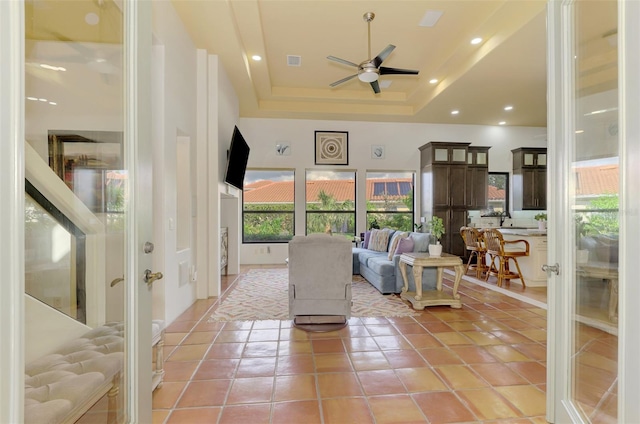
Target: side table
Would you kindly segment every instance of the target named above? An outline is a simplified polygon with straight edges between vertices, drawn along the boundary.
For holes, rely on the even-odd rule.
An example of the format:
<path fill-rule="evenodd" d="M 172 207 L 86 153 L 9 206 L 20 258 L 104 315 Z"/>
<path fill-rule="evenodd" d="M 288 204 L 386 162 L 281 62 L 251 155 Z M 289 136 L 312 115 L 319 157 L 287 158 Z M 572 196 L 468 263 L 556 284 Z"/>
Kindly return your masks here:
<path fill-rule="evenodd" d="M 464 272 L 464 266 L 461 259 L 458 256 L 445 253 L 438 257 L 432 257 L 426 252 L 414 252 L 402 254 L 400 258 L 399 266 L 403 279 L 404 285 L 400 295 L 402 299 L 405 299 L 411 303 L 415 309 L 422 310 L 428 306 L 433 306 L 448 305 L 452 308 L 458 309 L 462 307 L 460 296 L 457 292 L 460 281 Z M 436 290 L 430 290 L 423 293 L 422 286 L 422 271 L 424 267 L 437 267 L 437 281 Z M 442 281 L 444 267 L 453 267 L 455 271 L 455 278 L 452 292 L 452 296 L 443 292 Z M 413 274 L 416 287 L 416 292 L 408 292 L 408 283 L 406 266 L 410 264 L 413 268 Z"/>

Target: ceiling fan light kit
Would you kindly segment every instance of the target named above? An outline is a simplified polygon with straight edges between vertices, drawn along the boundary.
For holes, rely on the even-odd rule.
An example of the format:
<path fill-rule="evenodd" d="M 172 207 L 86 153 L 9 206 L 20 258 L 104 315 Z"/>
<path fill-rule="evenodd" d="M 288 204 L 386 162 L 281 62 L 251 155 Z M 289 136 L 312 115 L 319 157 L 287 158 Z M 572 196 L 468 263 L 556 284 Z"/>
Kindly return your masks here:
<path fill-rule="evenodd" d="M 375 94 L 380 93 L 380 87 L 378 81 L 380 75 L 418 75 L 419 71 L 406 69 L 381 67 L 382 62 L 386 59 L 395 48 L 395 45 L 390 44 L 378 54 L 375 58 L 371 59 L 371 45 L 370 24 L 376 15 L 372 12 L 368 12 L 363 15 L 363 19 L 367 22 L 368 28 L 368 59 L 358 64 L 333 56 L 326 57 L 333 61 L 357 68 L 357 73 L 331 83 L 330 86 L 334 87 L 352 79 L 357 76 L 360 81 L 370 84 Z"/>

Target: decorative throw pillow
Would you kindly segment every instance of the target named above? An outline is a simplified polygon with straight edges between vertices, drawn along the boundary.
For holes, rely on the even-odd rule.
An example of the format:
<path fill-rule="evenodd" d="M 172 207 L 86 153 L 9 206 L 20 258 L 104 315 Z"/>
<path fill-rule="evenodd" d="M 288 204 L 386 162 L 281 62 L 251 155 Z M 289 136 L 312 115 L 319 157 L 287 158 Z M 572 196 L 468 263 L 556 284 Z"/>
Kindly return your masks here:
<path fill-rule="evenodd" d="M 407 232 L 403 232 L 397 231 L 393 236 L 390 243 L 388 253 L 389 251 L 388 258 L 390 260 L 392 260 L 399 241 L 405 238 L 409 235 Z"/>
<path fill-rule="evenodd" d="M 373 251 L 386 252 L 389 239 L 389 232 L 385 230 L 377 230 L 375 229 L 371 231 L 371 235 L 369 240 L 368 249 Z"/>
<path fill-rule="evenodd" d="M 430 233 L 412 233 L 412 237 L 414 240 L 414 252 L 424 252 L 428 251 L 428 246 L 430 242 Z"/>
<path fill-rule="evenodd" d="M 365 231 L 363 243 L 363 248 L 367 249 L 368 248 L 371 234 L 371 231 L 367 231 L 366 233 Z"/>
<path fill-rule="evenodd" d="M 413 239 L 412 236 L 408 236 L 408 237 L 400 239 L 396 248 L 394 255 L 400 255 L 403 253 L 409 253 L 413 252 L 413 251 L 415 244 Z"/>

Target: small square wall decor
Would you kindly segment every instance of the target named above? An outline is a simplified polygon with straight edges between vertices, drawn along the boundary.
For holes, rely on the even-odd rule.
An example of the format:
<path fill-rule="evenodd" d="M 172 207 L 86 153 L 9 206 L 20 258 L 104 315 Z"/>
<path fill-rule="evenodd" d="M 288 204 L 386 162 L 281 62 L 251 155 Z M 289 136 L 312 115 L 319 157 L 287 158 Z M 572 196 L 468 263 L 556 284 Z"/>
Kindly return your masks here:
<path fill-rule="evenodd" d="M 374 159 L 384 159 L 385 155 L 385 146 L 383 145 L 372 145 L 371 148 L 371 158 Z"/>
<path fill-rule="evenodd" d="M 348 132 L 336 131 L 315 131 L 315 165 L 348 165 Z"/>

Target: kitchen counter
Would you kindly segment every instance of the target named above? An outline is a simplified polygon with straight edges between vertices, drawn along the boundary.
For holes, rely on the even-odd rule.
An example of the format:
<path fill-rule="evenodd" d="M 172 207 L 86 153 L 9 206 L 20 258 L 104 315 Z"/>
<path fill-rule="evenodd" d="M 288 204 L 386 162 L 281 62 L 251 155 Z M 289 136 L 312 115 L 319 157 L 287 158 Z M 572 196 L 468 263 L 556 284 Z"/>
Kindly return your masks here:
<path fill-rule="evenodd" d="M 498 228 L 500 232 L 504 235 L 517 235 L 525 237 L 538 237 L 547 236 L 547 230 L 532 229 L 534 228 L 528 229 L 521 229 L 517 228 L 515 229 L 511 227 L 501 227 L 503 228 Z"/>

